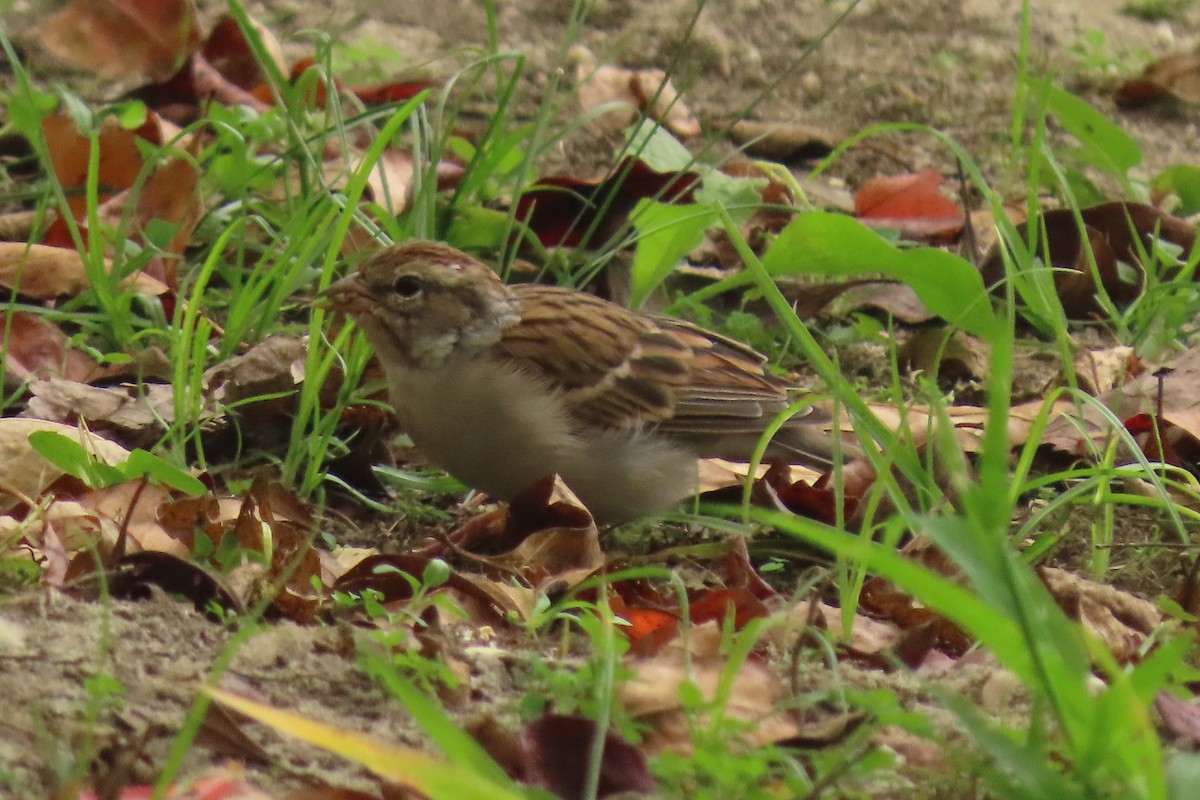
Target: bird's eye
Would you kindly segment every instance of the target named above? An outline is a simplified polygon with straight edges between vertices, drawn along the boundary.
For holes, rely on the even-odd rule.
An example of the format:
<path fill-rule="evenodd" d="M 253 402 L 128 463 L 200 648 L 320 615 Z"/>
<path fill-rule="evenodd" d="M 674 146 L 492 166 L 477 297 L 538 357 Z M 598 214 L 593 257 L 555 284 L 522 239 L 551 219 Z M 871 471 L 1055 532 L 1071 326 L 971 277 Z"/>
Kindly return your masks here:
<path fill-rule="evenodd" d="M 406 299 L 413 299 L 419 296 L 423 290 L 423 284 L 420 278 L 415 275 L 409 274 L 398 277 L 393 286 L 394 292 L 400 297 Z"/>

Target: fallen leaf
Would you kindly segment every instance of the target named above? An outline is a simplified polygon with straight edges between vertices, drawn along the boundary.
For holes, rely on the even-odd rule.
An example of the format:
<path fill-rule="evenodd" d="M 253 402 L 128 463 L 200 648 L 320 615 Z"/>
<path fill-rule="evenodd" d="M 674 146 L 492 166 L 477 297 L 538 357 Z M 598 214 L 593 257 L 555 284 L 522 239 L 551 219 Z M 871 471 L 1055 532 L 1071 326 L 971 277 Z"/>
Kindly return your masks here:
<path fill-rule="evenodd" d="M 1162 614 L 1153 603 L 1108 585 L 1095 582 L 1061 569 L 1045 567 L 1038 569 L 1038 575 L 1056 601 L 1070 617 L 1081 622 L 1085 630 L 1105 644 L 1118 662 L 1124 664 L 1132 663 L 1140 656 L 1142 647 L 1162 622 Z"/>
<path fill-rule="evenodd" d="M 69 346 L 67 337 L 60 329 L 40 316 L 27 312 L 0 312 L 0 325 L 5 334 L 3 341 L 3 355 L 6 378 L 36 382 L 36 378 L 44 376 L 60 376 L 70 381 L 82 381 L 90 379 L 100 372 L 99 365 L 86 354 Z"/>
<path fill-rule="evenodd" d="M 345 572 L 331 586 L 331 590 L 357 594 L 369 589 L 380 593 L 382 603 L 397 603 L 408 600 L 413 596 L 414 588 L 421 585 L 422 578 L 433 559 L 420 556 L 399 554 L 373 554 L 364 558 Z M 470 597 L 490 610 L 489 624 L 496 624 L 503 619 L 501 612 L 510 606 L 507 602 L 496 603 L 496 595 L 485 590 L 478 581 L 471 580 L 455 571 L 451 571 L 443 586 L 454 591 Z"/>
<path fill-rule="evenodd" d="M 691 719 L 680 698 L 680 689 L 685 681 L 693 683 L 706 702 L 711 703 L 721 685 L 727 701 L 721 710 L 725 718 L 745 723 L 747 727 L 731 742 L 732 746 L 750 747 L 787 740 L 802 731 L 791 714 L 776 707 L 784 698 L 783 686 L 775 675 L 762 663 L 752 658 L 745 660 L 729 681 L 729 666 L 720 654 L 721 626 L 712 622 L 691 628 L 687 653 L 675 643 L 667 650 L 651 658 L 630 662 L 633 674 L 621 689 L 621 700 L 628 714 L 650 729 L 642 748 L 651 756 L 668 750 L 685 756 L 692 752 Z"/>
<path fill-rule="evenodd" d="M 204 687 L 202 691 L 224 705 L 289 735 L 323 748 L 360 764 L 386 780 L 423 792 L 427 796 L 448 796 L 453 789 L 465 797 L 486 797 L 495 800 L 515 800 L 519 796 L 515 790 L 507 788 L 491 777 L 450 764 L 414 749 L 391 744 L 353 731 L 321 723 L 294 713 L 276 709 L 214 687 Z"/>
<path fill-rule="evenodd" d="M 1143 371 L 1139 377 L 1128 380 L 1099 396 L 1099 400 L 1146 446 L 1154 447 L 1157 440 L 1153 433 L 1156 424 L 1159 428 L 1159 435 L 1167 445 L 1200 450 L 1200 350 L 1190 349 L 1159 369 Z M 1069 454 L 1085 457 L 1091 453 L 1090 443 L 1102 443 L 1113 434 L 1110 423 L 1096 410 L 1085 404 L 1080 415 L 1072 407 L 1054 415 L 1044 434 L 1043 442 Z"/>
<path fill-rule="evenodd" d="M 41 300 L 64 296 L 75 296 L 89 288 L 91 284 L 82 256 L 74 250 L 35 244 L 0 242 L 0 286 L 16 291 L 23 296 Z M 123 281 L 137 291 L 154 295 L 164 294 L 169 290 L 160 282 L 139 272 Z M 105 269 L 111 271 L 112 263 L 105 260 Z"/>
<path fill-rule="evenodd" d="M 812 125 L 793 122 L 768 122 L 743 119 L 735 122 L 727 128 L 727 134 L 732 142 L 740 147 L 748 155 L 780 162 L 818 159 L 827 156 L 842 137 Z"/>
<path fill-rule="evenodd" d="M 158 485 L 139 479 L 126 481 L 90 491 L 74 498 L 74 503 L 86 514 L 91 514 L 99 521 L 97 542 L 105 553 L 115 552 L 119 557 L 131 552 L 148 551 L 167 553 L 185 560 L 190 554 L 193 542 L 190 530 L 185 540 L 181 540 L 159 524 L 159 509 L 171 499 L 170 492 Z M 125 537 L 121 547 L 116 547 L 118 534 Z"/>
<path fill-rule="evenodd" d="M 1200 743 L 1200 704 L 1195 699 L 1189 700 L 1178 698 L 1163 689 L 1155 695 L 1154 706 L 1167 730 L 1171 732 L 1178 739 L 1194 747 Z"/>
<path fill-rule="evenodd" d="M 1137 203 L 1109 202 L 1080 210 L 1086 243 L 1071 209 L 1056 209 L 1042 213 L 1036 223 L 1045 233 L 1033 253 L 1039 257 L 1046 251 L 1049 265 L 1055 269 L 1054 284 L 1065 311 L 1069 318 L 1080 319 L 1104 313 L 1096 298 L 1097 279 L 1113 303 L 1126 304 L 1140 296 L 1144 290 L 1145 271 L 1138 252 L 1152 252 L 1155 236 L 1181 247 L 1185 259 L 1195 246 L 1197 235 L 1193 225 L 1151 206 Z M 1005 276 L 1004 260 L 998 246 L 994 246 L 980 267 L 985 283 L 998 288 Z M 1016 228 L 1023 240 L 1026 236 L 1027 224 Z M 1089 248 L 1095 260 L 1095 270 L 1088 255 Z"/>
<path fill-rule="evenodd" d="M 679 92 L 663 70 L 655 68 L 637 70 L 606 65 L 598 66 L 592 53 L 582 46 L 572 47 L 569 57 L 574 63 L 578 97 L 581 109 L 588 112 L 609 104 L 616 106 L 594 120 L 593 124 L 605 131 L 616 132 L 632 124 L 641 112 L 662 123 L 665 128 L 681 139 L 694 138 L 703 132 L 698 121 L 680 98 Z"/>
<path fill-rule="evenodd" d="M 987 376 L 991 370 L 990 347 L 982 340 L 957 329 L 927 328 L 917 332 L 902 345 L 897 354 L 901 366 L 912 372 L 920 372 L 946 380 L 977 380 Z"/>
<path fill-rule="evenodd" d="M 1200 103 L 1200 52 L 1169 55 L 1148 65 L 1139 77 L 1125 81 L 1113 96 L 1116 104 L 1125 109 L 1136 108 L 1163 97 L 1172 97 L 1183 102 L 1194 104 Z"/>
<path fill-rule="evenodd" d="M 523 782 L 545 789 L 560 798 L 608 797 L 628 793 L 645 795 L 654 793 L 656 786 L 642 751 L 611 731 L 604 733 L 604 742 L 600 753 L 599 780 L 596 795 L 588 795 L 586 789 L 587 776 L 594 757 L 594 740 L 600 732 L 595 722 L 582 717 L 553 714 L 546 714 L 524 725 L 518 739 L 521 756 L 518 765 Z"/>
<path fill-rule="evenodd" d="M 515 216 L 518 221 L 526 223 L 544 246 L 551 247 L 578 247 L 606 241 L 625 225 L 629 214 L 641 199 L 651 198 L 667 203 L 685 203 L 690 201 L 699 176 L 693 173 L 659 173 L 640 161 L 634 161 L 626 158 L 600 179 L 588 180 L 571 177 L 552 177 L 540 179 L 517 198 Z"/>
<path fill-rule="evenodd" d="M 812 295 L 819 291 L 829 298 L 821 307 L 811 312 L 808 316 L 814 316 L 822 311 L 836 317 L 846 317 L 853 311 L 864 308 L 876 309 L 885 312 L 901 322 L 913 325 L 929 322 L 937 317 L 921 301 L 912 287 L 907 284 L 885 281 L 852 281 L 840 284 L 821 285 L 814 290 L 813 286 L 780 281 L 780 287 L 787 297 Z"/>
<path fill-rule="evenodd" d="M 228 14 L 224 14 L 216 22 L 199 50 L 207 62 L 227 80 L 242 89 L 250 91 L 267 81 L 258 57 L 243 34 L 236 20 Z M 261 42 L 264 50 L 279 73 L 287 73 L 287 66 L 281 44 L 270 29 L 251 16 L 250 23 Z"/>
<path fill-rule="evenodd" d="M 142 601 L 153 599 L 152 586 L 173 597 L 180 597 L 191 602 L 198 613 L 210 613 L 214 603 L 229 612 L 244 612 L 244 607 L 220 579 L 189 559 L 187 555 L 151 550 L 123 556 L 104 570 L 104 591 L 111 597 L 124 600 Z M 72 583 L 71 594 L 91 599 L 99 597 L 101 592 L 99 581 L 77 580 Z"/>
<path fill-rule="evenodd" d="M 62 60 L 109 78 L 141 76 L 157 81 L 172 74 L 199 42 L 196 8 L 191 0 L 73 0 L 68 6 L 48 19 L 38 31 L 42 45 Z"/>
<path fill-rule="evenodd" d="M 129 451 L 115 443 L 80 428 L 47 421 L 9 417 L 0 419 L 0 511 L 6 511 L 27 500 L 36 500 L 47 487 L 63 475 L 63 471 L 43 458 L 29 443 L 29 435 L 36 431 L 49 431 L 61 434 L 79 443 L 100 462 L 111 465 L 122 463 L 128 459 Z"/>
<path fill-rule="evenodd" d="M 138 129 L 123 128 L 114 117 L 105 117 L 97 134 L 100 157 L 97 176 L 99 202 L 103 203 L 113 195 L 132 186 L 141 172 L 144 160 L 138 145 L 139 139 L 160 147 L 163 143 L 161 131 L 152 113 Z M 65 114 L 56 114 L 42 120 L 42 129 L 51 163 L 56 177 L 68 195 L 68 205 L 74 218 L 80 220 L 86 217 L 86 198 L 82 190 L 86 187 L 91 149 L 90 139 L 79 132 L 73 119 Z"/>
<path fill-rule="evenodd" d="M 920 173 L 873 178 L 855 194 L 855 215 L 860 221 L 873 226 L 894 228 L 907 238 L 919 240 L 939 240 L 954 236 L 961 230 L 966 215 L 956 203 L 941 194 L 939 190 L 942 179 L 941 173 L 931 168 Z"/>
<path fill-rule="evenodd" d="M 1075 357 L 1074 368 L 1081 387 L 1094 396 L 1098 396 L 1108 393 L 1121 386 L 1128 380 L 1138 376 L 1145 369 L 1132 346 L 1116 346 L 1101 350 L 1082 350 Z"/>

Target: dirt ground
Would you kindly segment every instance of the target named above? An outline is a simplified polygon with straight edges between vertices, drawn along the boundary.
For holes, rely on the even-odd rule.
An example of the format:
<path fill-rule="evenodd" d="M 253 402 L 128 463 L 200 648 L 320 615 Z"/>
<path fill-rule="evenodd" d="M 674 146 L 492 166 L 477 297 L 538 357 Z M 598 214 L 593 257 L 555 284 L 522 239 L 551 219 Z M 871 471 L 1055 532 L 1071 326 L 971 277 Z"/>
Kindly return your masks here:
<path fill-rule="evenodd" d="M 772 122 L 800 121 L 838 137 L 881 122 L 919 122 L 935 127 L 960 142 L 1001 190 L 1019 191 L 1008 131 L 1020 22 L 1018 3 L 995 0 L 866 0 L 835 25 L 846 4 L 807 0 L 721 0 L 707 3 L 686 40 L 695 0 L 596 0 L 577 38 L 604 63 L 671 67 L 690 107 L 709 125 L 751 110 L 750 116 Z M 420 742 L 406 713 L 357 668 L 354 627 L 270 625 L 237 642 L 229 629 L 164 596 L 142 603 L 78 600 L 34 591 L 0 601 L 0 677 L 4 712 L 0 724 L 0 797 L 47 797 L 52 787 L 89 773 L 135 783 L 153 781 L 201 681 L 227 648 L 235 648 L 223 683 L 291 710 L 394 741 Z M 1181 107 L 1118 114 L 1108 98 L 1119 75 L 1138 70 L 1151 55 L 1194 49 L 1200 42 L 1200 6 L 1169 22 L 1144 22 L 1120 13 L 1125 0 L 1057 0 L 1032 4 L 1032 70 L 1051 74 L 1122 124 L 1136 138 L 1146 157 L 1135 173 L 1146 178 L 1170 163 L 1194 162 L 1200 143 L 1200 109 Z M 428 3 L 276 0 L 248 5 L 254 16 L 282 37 L 308 29 L 323 30 L 341 42 L 381 44 L 401 52 L 404 67 L 448 78 L 470 59 L 487 36 L 487 18 L 478 3 L 467 0 Z M 370 778 L 321 752 L 255 729 L 268 758 L 256 758 L 243 742 L 206 734 L 186 755 L 183 775 L 236 755 L 266 787 L 298 786 L 313 778 L 376 792 Z M 553 72 L 562 67 L 570 0 L 499 0 L 496 19 L 502 46 L 528 58 L 522 109 L 531 115 Z M 509 653 L 476 640 L 472 630 L 447 629 L 447 642 L 471 668 L 468 694 L 455 713 L 465 718 L 486 709 L 507 720 L 527 670 Z M 931 165 L 952 174 L 953 160 L 927 134 L 887 135 L 871 139 L 839 160 L 826 180 L 832 194 L 879 173 L 909 172 Z M 551 155 L 546 169 L 588 173 L 612 154 L 611 144 L 584 136 Z M 19 2 L 0 5 L 37 71 L 42 62 L 24 31 L 44 6 Z M 893 684 L 904 701 L 918 708 L 926 695 L 913 677 Z M 102 743 L 96 764 L 73 763 L 85 737 L 95 735 Z M 929 785 L 892 788 L 903 797 L 962 796 Z M 123 688 L 111 695 L 89 678 L 110 672 Z M 880 677 L 848 671 L 841 680 L 869 686 Z M 964 678 L 963 691 L 973 692 L 985 677 Z M 297 53 L 309 47 L 298 38 L 286 46 Z M 201 3 L 210 15 L 224 4 Z M 827 678 L 813 675 L 812 690 Z M 1087 521 L 1073 521 L 1083 535 Z"/>

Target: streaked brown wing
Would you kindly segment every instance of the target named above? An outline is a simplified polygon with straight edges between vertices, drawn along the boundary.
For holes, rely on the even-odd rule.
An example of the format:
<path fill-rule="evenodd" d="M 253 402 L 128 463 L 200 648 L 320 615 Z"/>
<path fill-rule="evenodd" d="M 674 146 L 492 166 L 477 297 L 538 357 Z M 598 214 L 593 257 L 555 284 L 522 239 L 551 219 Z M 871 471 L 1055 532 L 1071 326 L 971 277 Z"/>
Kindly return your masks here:
<path fill-rule="evenodd" d="M 656 423 L 661 430 L 690 434 L 705 432 L 749 432 L 758 429 L 788 403 L 785 384 L 764 372 L 765 358 L 748 346 L 677 319 L 635 313 L 592 296 L 553 287 L 522 285 L 513 289 L 522 302 L 522 322 L 505 330 L 502 345 L 509 355 L 562 390 L 578 417 L 608 429 Z"/>
<path fill-rule="evenodd" d="M 522 321 L 504 331 L 501 346 L 515 361 L 561 390 L 573 413 L 583 421 L 605 428 L 625 428 L 669 419 L 675 412 L 678 392 L 689 381 L 690 348 L 673 336 L 662 332 L 654 320 L 593 296 L 559 288 L 534 285 L 518 285 L 512 290 L 522 301 Z"/>
<path fill-rule="evenodd" d="M 519 364 L 560 390 L 575 416 L 582 422 L 606 429 L 626 429 L 647 426 L 691 445 L 700 456 L 748 457 L 769 421 L 790 403 L 786 384 L 765 371 L 766 358 L 744 344 L 677 319 L 639 314 L 588 295 L 552 287 L 521 285 L 513 289 L 522 302 L 522 320 L 505 331 L 500 346 Z M 829 463 L 829 438 L 818 424 L 826 420 L 823 413 L 800 413 L 773 438 L 771 452 L 819 466 Z"/>

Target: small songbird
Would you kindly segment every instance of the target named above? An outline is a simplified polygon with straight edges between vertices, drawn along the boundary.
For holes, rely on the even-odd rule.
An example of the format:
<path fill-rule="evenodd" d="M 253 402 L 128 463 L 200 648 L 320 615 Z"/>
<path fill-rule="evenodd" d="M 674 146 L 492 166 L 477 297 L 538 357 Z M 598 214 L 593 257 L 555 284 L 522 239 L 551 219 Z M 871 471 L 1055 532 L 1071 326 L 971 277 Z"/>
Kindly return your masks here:
<path fill-rule="evenodd" d="M 449 245 L 413 240 L 377 251 L 355 272 L 329 287 L 326 305 L 353 318 L 373 346 L 387 378 L 391 401 L 404 429 L 424 455 L 464 483 L 506 501 L 550 474 L 558 474 L 600 522 L 619 522 L 659 512 L 696 492 L 698 458 L 747 459 L 771 419 L 791 403 L 786 383 L 764 371 L 765 358 L 747 346 L 678 319 L 636 312 L 580 291 L 534 284 L 505 285 L 491 268 Z M 767 455 L 820 467 L 828 466 L 832 445 L 823 414 L 811 411 L 793 416 L 773 438 Z"/>

